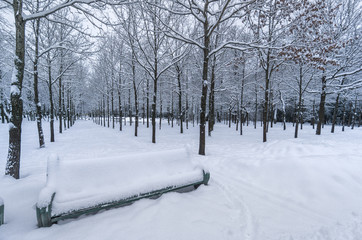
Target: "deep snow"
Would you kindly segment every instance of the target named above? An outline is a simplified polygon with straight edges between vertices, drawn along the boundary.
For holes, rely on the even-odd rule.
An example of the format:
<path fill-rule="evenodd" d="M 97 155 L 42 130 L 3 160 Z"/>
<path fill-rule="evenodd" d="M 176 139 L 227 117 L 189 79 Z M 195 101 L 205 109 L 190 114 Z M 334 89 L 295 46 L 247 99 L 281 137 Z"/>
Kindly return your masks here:
<path fill-rule="evenodd" d="M 217 124 L 212 137 L 207 137 L 206 156 L 197 156 L 199 128 L 191 128 L 181 135 L 177 127 L 171 128 L 164 123 L 161 131 L 157 131 L 157 144 L 151 144 L 151 131 L 141 124 L 138 138 L 133 137 L 133 127 L 125 127 L 123 132 L 98 126 L 90 121 L 78 121 L 75 126 L 61 134 L 57 134 L 55 143 L 46 143 L 46 148 L 40 150 L 37 145 L 36 124 L 32 122 L 24 122 L 22 150 L 21 179 L 15 180 L 9 177 L 0 176 L 0 195 L 5 201 L 5 224 L 0 227 L 0 240 L 81 239 L 145 239 L 149 240 L 172 239 L 234 239 L 277 240 L 326 239 L 343 240 L 362 239 L 362 128 L 348 129 L 343 133 L 338 127 L 335 134 L 331 134 L 329 125 L 324 128 L 321 136 L 316 136 L 310 126 L 305 125 L 298 139 L 293 139 L 293 129 L 290 125 L 284 132 L 279 124 L 270 129 L 267 143 L 261 143 L 262 135 L 260 126 L 256 130 L 251 126 L 244 128 L 244 136 L 238 135 L 234 128 L 230 129 L 222 124 Z M 34 205 L 38 201 L 39 192 L 46 184 L 47 157 L 52 154 L 59 154 L 62 159 L 112 158 L 126 154 L 151 152 L 182 147 L 187 144 L 191 147 L 193 162 L 202 166 L 210 171 L 211 175 L 209 186 L 202 186 L 196 191 L 182 194 L 176 193 L 169 193 L 156 200 L 141 200 L 130 206 L 111 210 L 73 220 L 65 221 L 48 228 L 37 229 Z M 7 126 L 0 123 L 0 172 L 4 173 L 8 141 Z M 48 124 L 44 122 L 45 136 L 48 136 Z"/>

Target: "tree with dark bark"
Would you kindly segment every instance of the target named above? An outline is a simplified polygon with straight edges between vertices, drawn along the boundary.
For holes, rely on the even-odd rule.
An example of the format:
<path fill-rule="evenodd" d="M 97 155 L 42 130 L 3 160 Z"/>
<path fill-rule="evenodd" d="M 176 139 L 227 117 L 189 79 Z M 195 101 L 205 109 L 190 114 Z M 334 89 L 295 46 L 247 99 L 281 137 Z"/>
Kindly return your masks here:
<path fill-rule="evenodd" d="M 15 24 L 15 49 L 14 68 L 11 83 L 11 87 L 10 100 L 12 112 L 10 120 L 11 125 L 9 129 L 9 146 L 5 174 L 13 177 L 18 180 L 20 176 L 20 164 L 21 142 L 21 136 L 23 112 L 23 107 L 22 92 L 24 76 L 25 62 L 25 43 L 26 39 L 25 28 L 27 22 L 33 20 L 46 17 L 64 8 L 69 7 L 75 4 L 89 4 L 97 1 L 95 0 L 73 0 L 50 3 L 51 4 L 46 3 L 37 13 L 27 14 L 24 11 L 24 4 L 25 0 L 3 0 L 13 9 Z"/>

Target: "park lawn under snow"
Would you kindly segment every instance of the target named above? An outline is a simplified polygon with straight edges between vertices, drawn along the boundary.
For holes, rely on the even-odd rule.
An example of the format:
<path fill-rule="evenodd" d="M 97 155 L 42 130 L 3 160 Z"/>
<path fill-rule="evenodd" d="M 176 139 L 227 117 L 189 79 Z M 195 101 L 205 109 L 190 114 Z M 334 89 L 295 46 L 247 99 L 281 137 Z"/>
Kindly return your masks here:
<path fill-rule="evenodd" d="M 261 143 L 262 134 L 261 128 L 245 127 L 243 136 L 222 124 L 217 124 L 212 137 L 207 137 L 206 156 L 197 156 L 199 129 L 191 127 L 181 136 L 177 127 L 171 128 L 164 123 L 161 131 L 157 130 L 157 144 L 150 143 L 152 131 L 141 124 L 138 137 L 133 137 L 133 127 L 126 126 L 123 132 L 98 126 L 90 121 L 76 121 L 75 126 L 61 134 L 56 134 L 56 143 L 48 143 L 44 149 L 38 149 L 36 126 L 34 122 L 24 122 L 21 167 L 21 180 L 15 180 L 9 177 L 0 177 L 0 195 L 5 201 L 5 224 L 0 227 L 0 240 L 82 239 L 89 240 L 112 239 L 183 240 L 196 239 L 281 240 L 324 239 L 343 240 L 362 239 L 362 128 L 348 129 L 343 133 L 339 127 L 335 134 L 331 134 L 329 125 L 324 128 L 321 136 L 316 136 L 311 126 L 305 125 L 298 139 L 293 138 L 293 128 L 289 124 L 285 132 L 279 124 L 270 129 L 267 143 Z M 195 191 L 188 193 L 168 193 L 155 200 L 141 200 L 130 206 L 101 212 L 95 215 L 83 216 L 77 219 L 64 221 L 49 228 L 37 228 L 36 216 L 34 206 L 41 190 L 46 184 L 47 157 L 51 154 L 58 154 L 60 159 L 81 159 L 112 158 L 126 154 L 151 152 L 179 148 L 189 144 L 193 163 L 209 170 L 212 175 L 208 186 L 202 186 Z M 5 169 L 8 142 L 7 125 L 0 124 L 0 170 Z M 48 124 L 44 123 L 46 137 L 48 135 Z"/>

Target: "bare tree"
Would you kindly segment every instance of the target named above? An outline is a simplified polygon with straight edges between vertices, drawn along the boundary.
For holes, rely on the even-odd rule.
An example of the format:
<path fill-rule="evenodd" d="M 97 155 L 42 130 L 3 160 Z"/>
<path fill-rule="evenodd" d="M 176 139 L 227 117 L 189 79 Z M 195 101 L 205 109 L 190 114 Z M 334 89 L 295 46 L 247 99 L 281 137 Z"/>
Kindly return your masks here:
<path fill-rule="evenodd" d="M 13 76 L 11 83 L 11 88 L 10 99 L 12 112 L 10 120 L 11 126 L 9 129 L 9 144 L 7 161 L 5 174 L 14 177 L 15 179 L 19 179 L 20 165 L 21 141 L 21 131 L 23 111 L 22 91 L 23 85 L 25 62 L 25 42 L 26 38 L 25 29 L 26 23 L 29 21 L 48 16 L 64 8 L 77 4 L 88 4 L 96 2 L 96 0 L 74 0 L 57 2 L 46 4 L 44 8 L 35 13 L 27 14 L 24 11 L 24 0 L 4 0 L 13 10 L 15 22 L 15 52 Z"/>

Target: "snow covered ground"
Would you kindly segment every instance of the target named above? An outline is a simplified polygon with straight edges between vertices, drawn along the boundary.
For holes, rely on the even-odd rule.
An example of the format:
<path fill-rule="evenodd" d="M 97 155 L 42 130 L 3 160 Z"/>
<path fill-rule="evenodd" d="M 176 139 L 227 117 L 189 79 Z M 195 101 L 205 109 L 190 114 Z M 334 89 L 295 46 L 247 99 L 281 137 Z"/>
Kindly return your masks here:
<path fill-rule="evenodd" d="M 362 239 L 362 128 L 348 129 L 343 133 L 339 127 L 335 134 L 331 134 L 329 125 L 324 128 L 321 136 L 316 136 L 310 126 L 305 125 L 298 139 L 293 139 L 293 129 L 290 125 L 284 132 L 279 124 L 269 131 L 267 144 L 261 142 L 262 136 L 261 127 L 255 130 L 251 126 L 244 129 L 243 136 L 224 125 L 218 123 L 212 137 L 207 137 L 206 157 L 198 156 L 198 128 L 190 128 L 181 136 L 177 127 L 171 128 L 164 123 L 161 131 L 157 131 L 157 144 L 150 143 L 151 130 L 141 124 L 138 138 L 133 137 L 133 127 L 126 126 L 123 132 L 98 126 L 90 121 L 78 121 L 75 126 L 61 134 L 56 134 L 56 143 L 47 143 L 45 150 L 37 147 L 35 123 L 24 121 L 21 168 L 21 180 L 16 180 L 3 176 L 8 144 L 8 127 L 0 123 L 0 195 L 5 201 L 5 224 L 0 227 L 0 240 L 80 239 L 91 240 L 109 239 L 146 240 L 234 239 L 243 240 L 358 240 Z M 201 186 L 198 190 L 188 193 L 169 193 L 156 200 L 141 200 L 130 206 L 111 210 L 73 220 L 65 221 L 48 228 L 37 228 L 34 206 L 46 180 L 46 164 L 48 156 L 53 153 L 60 155 L 62 159 L 115 157 L 125 154 L 156 151 L 179 148 L 188 144 L 193 152 L 192 160 L 195 164 L 199 164 L 210 171 L 211 179 L 208 186 Z M 45 123 L 45 136 L 49 136 L 47 123 Z"/>

